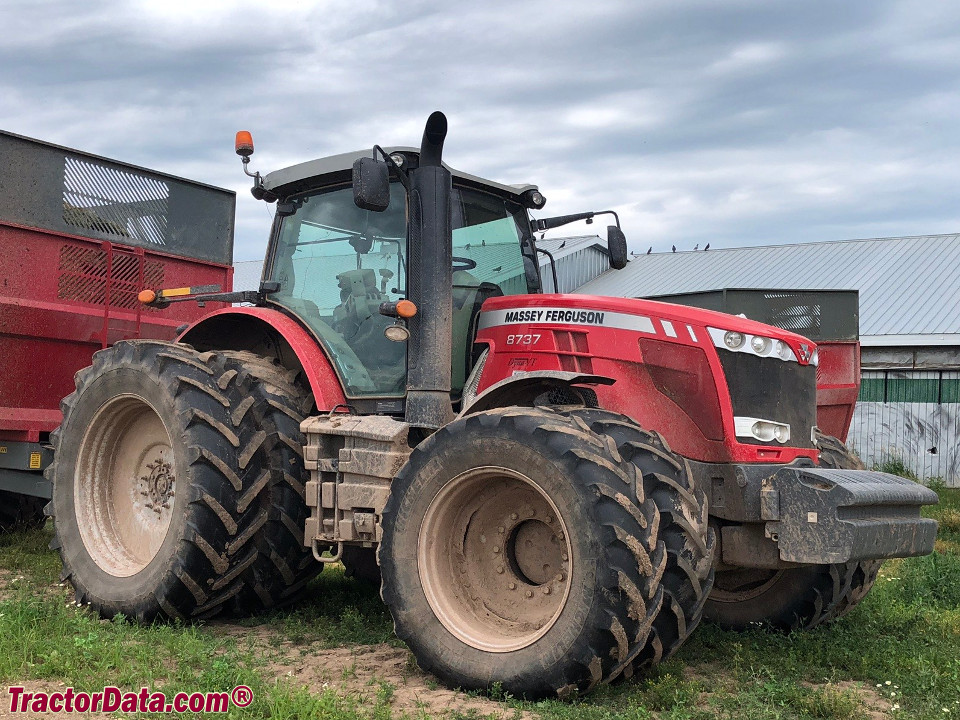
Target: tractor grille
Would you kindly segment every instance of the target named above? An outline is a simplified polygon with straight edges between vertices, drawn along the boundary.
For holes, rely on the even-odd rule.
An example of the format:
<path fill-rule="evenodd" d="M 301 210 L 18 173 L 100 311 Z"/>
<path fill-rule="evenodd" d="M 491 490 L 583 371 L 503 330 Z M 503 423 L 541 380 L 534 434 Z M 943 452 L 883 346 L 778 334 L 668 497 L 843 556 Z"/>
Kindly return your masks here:
<path fill-rule="evenodd" d="M 791 432 L 787 445 L 792 447 L 813 448 L 811 433 L 816 421 L 816 367 L 812 365 L 802 366 L 798 363 L 785 361 L 775 358 L 761 358 L 748 353 L 734 352 L 718 349 L 718 353 L 730 393 L 735 416 L 751 417 L 789 424 Z M 748 444 L 778 446 L 776 441 L 764 442 L 753 438 L 737 437 L 738 442 Z"/>

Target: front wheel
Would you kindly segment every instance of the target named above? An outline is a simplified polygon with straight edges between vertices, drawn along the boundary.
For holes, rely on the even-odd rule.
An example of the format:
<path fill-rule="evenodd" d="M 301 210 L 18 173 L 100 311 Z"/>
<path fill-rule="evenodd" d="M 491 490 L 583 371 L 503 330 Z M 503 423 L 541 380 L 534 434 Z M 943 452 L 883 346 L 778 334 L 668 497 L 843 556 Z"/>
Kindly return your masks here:
<path fill-rule="evenodd" d="M 658 509 L 654 500 L 644 498 L 642 480 L 633 464 L 609 457 L 607 442 L 576 420 L 546 409 L 510 408 L 478 413 L 447 425 L 418 446 L 394 482 L 383 516 L 383 539 L 379 554 L 383 579 L 382 595 L 393 616 L 397 635 L 409 645 L 421 666 L 453 686 L 479 690 L 497 683 L 515 696 L 569 696 L 614 678 L 630 667 L 647 644 L 652 623 L 665 599 L 660 582 L 669 552 L 659 535 Z"/>

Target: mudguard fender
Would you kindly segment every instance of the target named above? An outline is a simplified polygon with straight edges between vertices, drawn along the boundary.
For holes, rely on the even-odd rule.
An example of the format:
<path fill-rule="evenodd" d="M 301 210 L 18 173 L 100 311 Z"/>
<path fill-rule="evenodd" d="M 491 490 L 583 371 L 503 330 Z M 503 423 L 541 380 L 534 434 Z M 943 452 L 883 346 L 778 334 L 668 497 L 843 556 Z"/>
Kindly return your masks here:
<path fill-rule="evenodd" d="M 290 366 L 287 348 L 295 357 L 308 381 L 319 411 L 330 410 L 346 401 L 340 381 L 331 362 L 317 339 L 295 319 L 279 311 L 261 307 L 232 307 L 211 313 L 187 328 L 177 337 L 177 341 L 190 344 L 200 350 L 258 350 L 262 339 L 266 339 L 271 347 L 281 351 L 274 355 L 286 366 Z"/>
<path fill-rule="evenodd" d="M 607 376 L 560 371 L 531 371 L 516 373 L 492 385 L 477 396 L 460 411 L 458 418 L 493 408 L 517 405 L 531 405 L 537 396 L 552 389 L 567 388 L 577 385 L 611 385 L 615 383 L 615 379 Z"/>

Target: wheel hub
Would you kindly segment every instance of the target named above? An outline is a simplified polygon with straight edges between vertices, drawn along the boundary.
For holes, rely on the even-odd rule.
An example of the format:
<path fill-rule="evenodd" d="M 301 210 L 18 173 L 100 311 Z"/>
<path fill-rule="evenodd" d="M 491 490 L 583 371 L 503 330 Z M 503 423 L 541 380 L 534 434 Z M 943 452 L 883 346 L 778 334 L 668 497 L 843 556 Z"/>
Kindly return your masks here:
<path fill-rule="evenodd" d="M 571 547 L 565 526 L 553 502 L 530 478 L 516 471 L 486 466 L 464 473 L 448 482 L 432 501 L 421 524 L 418 553 L 419 573 L 426 597 L 441 623 L 456 637 L 472 647 L 495 652 L 507 652 L 531 645 L 556 622 L 568 597 Z"/>
<path fill-rule="evenodd" d="M 145 464 L 149 474 L 140 476 L 141 489 L 140 494 L 146 497 L 145 507 L 155 511 L 159 517 L 163 509 L 170 509 L 170 500 L 174 495 L 174 485 L 175 477 L 171 471 L 172 467 L 171 463 L 164 461 L 163 457 L 158 455 L 153 461 Z"/>

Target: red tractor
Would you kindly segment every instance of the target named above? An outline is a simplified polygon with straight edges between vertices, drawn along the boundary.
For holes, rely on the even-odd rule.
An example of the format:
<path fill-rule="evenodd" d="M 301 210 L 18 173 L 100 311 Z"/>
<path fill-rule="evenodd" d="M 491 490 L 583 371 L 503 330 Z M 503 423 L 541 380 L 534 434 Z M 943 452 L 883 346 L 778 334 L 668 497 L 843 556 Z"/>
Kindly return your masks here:
<path fill-rule="evenodd" d="M 441 158 L 447 119 L 435 112 L 427 122 L 421 146 L 333 156 L 254 178 L 253 196 L 277 205 L 260 291 L 193 296 L 200 300 L 253 304 L 214 311 L 185 330 L 175 343 L 123 342 L 96 354 L 65 406 L 52 472 L 56 543 L 78 598 L 107 616 L 205 618 L 227 608 L 251 612 L 292 602 L 321 566 L 340 560 L 357 575 L 382 575 L 381 595 L 420 665 L 454 686 L 483 689 L 496 683 L 519 697 L 568 696 L 645 670 L 676 651 L 705 615 L 733 628 L 761 621 L 781 628 L 810 627 L 843 615 L 869 591 L 881 559 L 930 553 L 937 524 L 920 516 L 920 507 L 938 500 L 930 490 L 893 475 L 822 466 L 816 429 L 816 345 L 802 336 L 735 316 L 657 302 L 541 293 L 535 233 L 594 213 L 530 220 L 546 201 L 535 186 L 507 186 L 447 168 Z M 612 267 L 626 263 L 626 239 L 615 224 L 607 232 Z M 141 297 L 152 305 L 179 301 L 150 288 Z M 237 144 L 246 169 L 253 143 L 241 133 Z"/>

